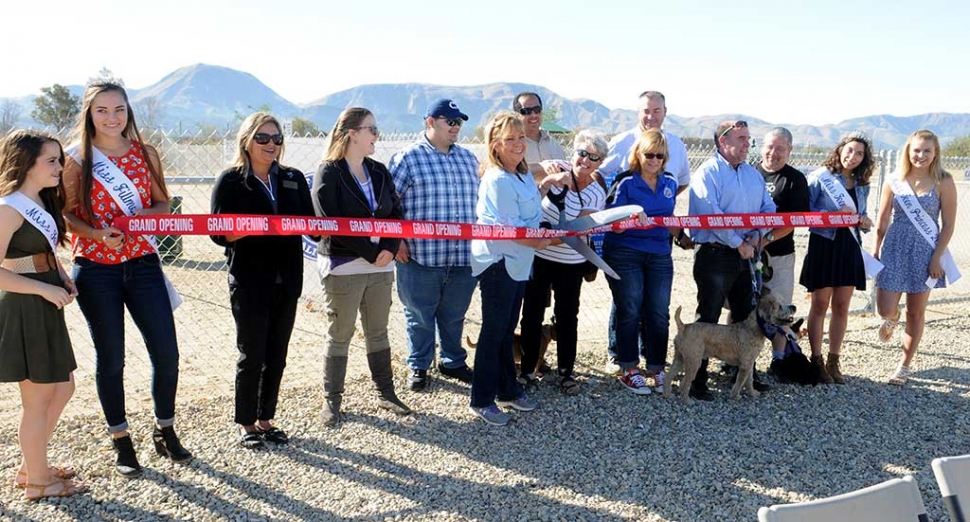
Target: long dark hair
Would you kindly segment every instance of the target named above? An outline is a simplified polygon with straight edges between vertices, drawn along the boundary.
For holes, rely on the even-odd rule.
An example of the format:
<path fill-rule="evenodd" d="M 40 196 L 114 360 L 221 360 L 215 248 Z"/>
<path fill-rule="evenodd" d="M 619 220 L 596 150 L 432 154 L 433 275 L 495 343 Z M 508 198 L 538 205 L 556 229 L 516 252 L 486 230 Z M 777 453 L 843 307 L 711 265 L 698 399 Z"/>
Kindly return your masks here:
<path fill-rule="evenodd" d="M 73 132 L 72 137 L 79 141 L 83 157 L 79 182 L 79 195 L 80 203 L 86 215 L 93 218 L 91 195 L 93 179 L 92 140 L 96 132 L 91 114 L 93 102 L 96 96 L 105 92 L 117 92 L 121 94 L 125 101 L 127 115 L 127 123 L 122 132 L 122 136 L 136 143 L 140 149 L 149 170 L 153 185 L 157 185 L 168 199 L 169 194 L 163 177 L 158 166 L 153 163 L 136 124 L 135 115 L 125 90 L 120 84 L 108 81 L 99 81 L 88 85 L 83 95 L 82 106 Z"/>
<path fill-rule="evenodd" d="M 857 184 L 864 186 L 869 185 L 871 176 L 875 167 L 875 162 L 873 158 L 872 147 L 870 141 L 862 135 L 857 133 L 854 133 L 842 138 L 834 150 L 829 155 L 822 165 L 832 173 L 842 172 L 843 168 L 841 161 L 841 152 L 846 145 L 853 142 L 861 143 L 864 147 L 864 157 L 861 163 L 852 172 Z"/>
<path fill-rule="evenodd" d="M 0 143 L 0 196 L 6 196 L 20 189 L 25 181 L 28 173 L 42 153 L 43 147 L 46 143 L 53 143 L 57 145 L 59 152 L 59 160 L 62 168 L 64 164 L 64 154 L 60 143 L 55 139 L 47 135 L 35 131 L 17 130 L 5 137 Z M 46 209 L 54 219 L 58 234 L 58 243 L 66 244 L 66 226 L 62 211 L 64 205 L 65 195 L 63 180 L 55 187 L 45 187 L 40 192 L 40 197 Z"/>

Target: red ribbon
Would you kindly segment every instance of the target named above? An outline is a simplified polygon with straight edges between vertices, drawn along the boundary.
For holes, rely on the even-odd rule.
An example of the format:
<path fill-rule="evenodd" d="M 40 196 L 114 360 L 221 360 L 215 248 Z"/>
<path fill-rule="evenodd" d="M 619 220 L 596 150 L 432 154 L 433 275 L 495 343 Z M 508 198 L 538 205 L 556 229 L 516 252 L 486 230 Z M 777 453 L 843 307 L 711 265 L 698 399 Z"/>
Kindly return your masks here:
<path fill-rule="evenodd" d="M 858 224 L 858 215 L 848 213 L 811 212 L 805 213 L 747 214 L 728 214 L 689 216 L 648 217 L 646 225 L 641 225 L 633 218 L 584 231 L 565 231 L 561 230 L 461 223 L 353 218 L 219 214 L 128 216 L 115 218 L 113 226 L 129 234 L 172 235 L 311 235 L 372 236 L 415 239 L 518 239 L 549 238 L 633 229 L 646 229 L 658 226 L 694 229 L 740 229 L 792 227 L 846 227 Z"/>

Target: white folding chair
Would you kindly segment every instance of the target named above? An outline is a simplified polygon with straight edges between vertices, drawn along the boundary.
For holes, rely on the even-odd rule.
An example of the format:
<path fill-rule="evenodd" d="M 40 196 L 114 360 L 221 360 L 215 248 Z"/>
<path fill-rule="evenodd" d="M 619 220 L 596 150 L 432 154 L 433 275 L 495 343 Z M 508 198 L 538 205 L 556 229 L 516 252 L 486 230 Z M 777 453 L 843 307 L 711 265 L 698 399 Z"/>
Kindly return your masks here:
<path fill-rule="evenodd" d="M 956 522 L 967 522 L 968 515 L 967 511 L 970 506 L 970 455 L 938 458 L 932 461 L 932 467 L 942 495 L 943 502 L 949 514 L 951 521 Z"/>
<path fill-rule="evenodd" d="M 928 518 L 918 487 L 912 476 L 906 476 L 901 479 L 894 479 L 856 491 L 836 496 L 797 504 L 777 505 L 759 508 L 758 517 L 760 522 L 926 522 Z"/>

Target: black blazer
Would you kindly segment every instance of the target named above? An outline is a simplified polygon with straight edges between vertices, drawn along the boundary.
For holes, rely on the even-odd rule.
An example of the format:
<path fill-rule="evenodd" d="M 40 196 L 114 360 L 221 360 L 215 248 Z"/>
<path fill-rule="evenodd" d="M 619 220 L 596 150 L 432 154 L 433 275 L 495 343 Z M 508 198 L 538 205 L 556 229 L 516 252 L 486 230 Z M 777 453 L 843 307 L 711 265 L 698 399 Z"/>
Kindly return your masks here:
<path fill-rule="evenodd" d="M 272 287 L 279 275 L 289 294 L 299 296 L 302 291 L 304 261 L 301 235 L 284 236 L 246 236 L 234 242 L 227 242 L 225 236 L 210 236 L 213 242 L 225 247 L 229 271 L 229 286 Z M 279 165 L 274 174 L 277 197 L 277 209 L 275 213 L 272 204 L 257 180 L 240 167 L 230 168 L 220 174 L 214 186 L 211 201 L 211 214 L 251 214 L 313 216 L 313 208 L 306 178 L 299 170 Z"/>
<path fill-rule="evenodd" d="M 345 160 L 326 162 L 318 168 L 314 177 L 312 191 L 313 206 L 317 216 L 392 219 L 402 219 L 403 214 L 390 173 L 382 163 L 365 157 L 364 163 L 371 177 L 377 209 L 372 213 L 366 198 L 357 182 L 353 177 Z M 391 238 L 382 238 L 375 245 L 369 237 L 337 236 L 327 236 L 320 241 L 318 252 L 322 255 L 337 257 L 363 258 L 372 264 L 382 249 L 396 255 L 401 239 Z"/>

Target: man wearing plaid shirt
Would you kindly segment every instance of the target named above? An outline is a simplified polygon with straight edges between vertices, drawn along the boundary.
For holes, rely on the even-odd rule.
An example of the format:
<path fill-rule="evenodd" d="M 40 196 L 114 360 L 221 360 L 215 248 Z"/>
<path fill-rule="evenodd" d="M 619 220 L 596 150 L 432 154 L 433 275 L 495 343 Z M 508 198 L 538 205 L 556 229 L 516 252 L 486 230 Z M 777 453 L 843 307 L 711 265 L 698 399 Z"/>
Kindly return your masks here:
<path fill-rule="evenodd" d="M 436 325 L 440 346 L 440 358 L 438 369 L 441 374 L 468 383 L 472 381 L 472 371 L 466 364 L 467 353 L 461 344 L 463 321 L 477 282 L 471 275 L 470 240 L 410 239 L 402 241 L 396 257 L 398 295 L 404 306 L 409 353 L 407 360 L 410 390 L 423 391 L 428 385 L 427 372 L 434 358 Z M 475 223 L 478 186 L 478 161 L 473 153 L 457 144 L 461 127 L 468 118 L 452 100 L 443 99 L 432 104 L 426 113 L 424 138 L 394 155 L 388 165 L 402 204 L 405 220 Z"/>

